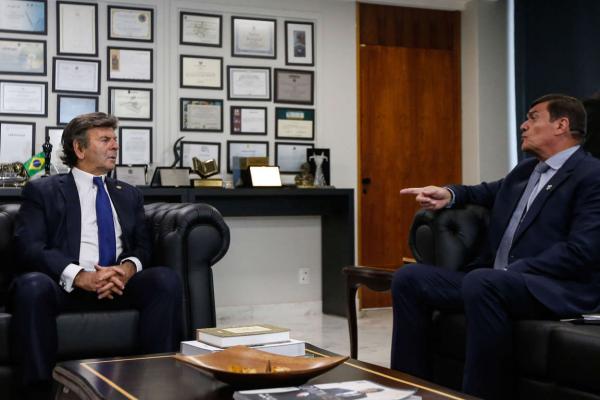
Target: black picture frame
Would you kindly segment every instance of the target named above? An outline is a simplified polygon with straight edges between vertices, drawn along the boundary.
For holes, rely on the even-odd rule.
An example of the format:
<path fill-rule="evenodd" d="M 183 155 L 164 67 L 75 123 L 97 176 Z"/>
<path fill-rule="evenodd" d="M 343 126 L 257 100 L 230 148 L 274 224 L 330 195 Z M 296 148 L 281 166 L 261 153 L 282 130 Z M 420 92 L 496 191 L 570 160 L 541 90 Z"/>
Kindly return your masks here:
<path fill-rule="evenodd" d="M 107 81 L 132 82 L 142 82 L 153 83 L 153 48 L 136 48 L 117 46 L 107 46 L 107 66 L 106 71 L 107 77 Z M 145 79 L 127 78 L 116 78 L 112 75 L 113 67 L 116 61 L 111 53 L 114 50 L 120 50 L 136 52 L 145 52 L 149 53 L 149 63 L 148 68 L 149 78 Z"/>
<path fill-rule="evenodd" d="M 315 115 L 316 111 L 313 109 L 287 107 L 275 107 L 275 138 L 283 140 L 314 140 L 315 136 Z M 304 136 L 285 134 L 281 132 L 280 121 L 310 121 L 312 126 L 310 136 Z M 292 113 L 292 117 L 288 116 Z"/>
<path fill-rule="evenodd" d="M 26 125 L 31 127 L 31 153 L 27 159 L 31 157 L 35 154 L 36 132 L 36 122 L 12 121 L 0 120 L 0 150 L 2 145 L 1 139 L 2 139 L 2 124 L 19 125 Z M 27 160 L 24 160 L 20 160 L 21 163 Z"/>
<path fill-rule="evenodd" d="M 48 82 L 44 81 L 30 81 L 12 80 L 8 80 L 0 79 L 0 115 L 11 116 L 45 117 L 49 116 L 48 115 Z M 35 85 L 43 87 L 43 104 L 44 112 L 42 113 L 13 112 L 7 112 L 3 110 L 5 106 L 5 100 L 3 97 L 3 93 L 2 91 L 4 83 L 19 84 L 31 85 Z"/>
<path fill-rule="evenodd" d="M 145 165 L 153 163 L 153 131 L 152 127 L 144 126 L 119 126 L 119 130 L 118 134 L 120 146 L 119 147 L 119 162 L 125 165 Z M 123 154 L 124 144 L 123 131 L 129 129 L 144 131 L 147 131 L 149 148 L 147 149 L 149 153 L 149 158 L 147 163 L 127 163 L 123 161 Z"/>
<path fill-rule="evenodd" d="M 274 102 L 279 103 L 293 104 L 310 105 L 314 105 L 314 71 L 310 70 L 302 70 L 290 69 L 274 68 Z M 289 85 L 294 85 L 295 81 L 303 77 L 308 77 L 310 87 L 307 92 L 306 88 L 289 89 Z M 288 86 L 283 90 L 283 85 Z"/>
<path fill-rule="evenodd" d="M 57 35 L 57 55 L 76 56 L 88 56 L 97 57 L 99 53 L 98 52 L 98 3 L 88 3 L 58 0 L 56 3 Z M 92 7 L 94 11 L 94 50 L 93 52 L 79 52 L 63 51 L 61 44 L 61 32 L 62 28 L 61 19 L 61 11 L 64 4 L 66 6 L 71 5 Z M 81 21 L 74 21 L 70 22 L 77 26 L 81 26 Z"/>
<path fill-rule="evenodd" d="M 48 19 L 47 0 L 28 0 L 28 3 L 34 3 L 38 4 L 43 7 L 43 22 L 42 20 L 43 28 L 36 30 L 18 29 L 9 29 L 5 27 L 0 27 L 0 32 L 28 34 L 45 35 L 47 34 L 47 23 Z M 5 7 L 9 4 L 2 4 L 0 7 L 0 12 L 7 12 L 1 7 Z M 29 20 L 31 16 L 27 16 Z"/>
<path fill-rule="evenodd" d="M 60 57 L 53 57 L 52 91 L 58 93 L 69 93 L 96 94 L 100 94 L 101 90 L 101 61 L 99 60 L 80 59 L 76 58 Z M 96 64 L 96 73 L 95 90 L 70 90 L 58 87 L 57 82 L 57 74 L 58 72 L 57 63 L 61 61 L 64 61 L 83 64 Z"/>
<path fill-rule="evenodd" d="M 5 69 L 0 69 L 0 73 L 0 74 L 5 75 L 22 75 L 43 76 L 47 76 L 47 44 L 45 40 L 19 39 L 21 38 L 0 38 L 0 42 L 4 41 L 7 42 L 30 43 L 35 43 L 42 46 L 42 60 L 43 64 L 42 71 L 38 72 L 28 72 L 22 69 L 9 70 Z M 3 67 L 0 63 L 0 68 Z"/>
<path fill-rule="evenodd" d="M 284 21 L 285 41 L 285 61 L 286 65 L 303 66 L 315 66 L 314 47 L 314 23 L 301 21 Z M 308 35 L 304 31 L 304 42 L 302 47 L 302 37 L 295 32 L 290 35 L 290 31 L 294 25 L 302 26 L 306 26 L 306 31 L 311 33 Z M 310 41 L 307 40 L 306 36 L 310 36 Z M 300 55 L 303 51 L 304 56 Z M 302 61 L 302 59 L 306 59 L 306 61 Z M 297 32 L 302 33 L 302 31 Z"/>
<path fill-rule="evenodd" d="M 193 165 L 184 165 L 184 147 L 187 145 L 191 146 L 192 145 L 201 145 L 215 147 L 217 148 L 217 154 L 218 152 L 217 161 L 218 169 L 217 173 L 220 173 L 222 168 L 221 161 L 221 142 L 215 142 L 193 141 L 181 141 L 181 158 L 179 164 L 180 167 L 186 167 L 193 168 Z"/>
<path fill-rule="evenodd" d="M 143 42 L 150 43 L 154 42 L 154 9 L 150 8 L 146 8 L 125 6 L 107 5 L 107 34 L 108 40 L 120 41 L 124 41 Z M 113 23 L 112 16 L 112 10 L 138 11 L 149 12 L 150 14 L 150 39 L 144 39 L 129 37 L 119 37 L 112 34 L 113 30 L 112 27 Z"/>
<path fill-rule="evenodd" d="M 224 104 L 223 100 L 219 99 L 197 98 L 180 98 L 180 131 L 199 132 L 223 132 L 223 120 L 224 122 L 223 114 Z M 192 105 L 206 106 L 213 105 L 219 105 L 220 109 L 219 128 L 191 128 L 185 124 L 186 118 L 186 112 L 185 107 L 193 102 L 198 102 Z"/>
<path fill-rule="evenodd" d="M 128 180 L 120 173 L 124 170 L 128 170 L 135 171 L 139 174 L 142 173 L 143 175 L 144 185 L 134 185 L 137 186 L 147 186 L 147 177 L 148 165 L 144 164 L 117 164 L 114 169 L 113 178 L 129 184 L 133 186 L 133 182 Z"/>
<path fill-rule="evenodd" d="M 180 11 L 179 28 L 179 45 L 187 45 L 209 47 L 215 47 L 219 48 L 222 47 L 223 29 L 223 18 L 221 15 L 190 12 L 184 11 Z M 186 16 L 199 17 L 204 17 L 207 19 L 213 19 L 218 20 L 219 26 L 218 39 L 218 43 L 214 43 L 198 41 L 197 42 L 187 41 L 184 38 L 184 30 L 185 18 Z"/>
<path fill-rule="evenodd" d="M 258 18 L 235 16 L 231 16 L 231 56 L 234 57 L 271 59 L 277 59 L 277 22 L 275 19 L 267 18 Z M 273 26 L 268 28 L 270 29 L 272 36 L 271 51 L 267 52 L 266 55 L 259 52 L 254 53 L 250 50 L 245 51 L 239 48 L 240 44 L 238 38 L 242 24 L 251 24 L 256 21 L 261 22 L 265 22 Z"/>
<path fill-rule="evenodd" d="M 180 88 L 204 89 L 213 90 L 223 90 L 223 57 L 205 56 L 195 55 L 181 54 L 180 57 L 179 73 L 180 77 Z M 184 59 L 213 60 L 217 60 L 219 64 L 219 71 L 218 84 L 208 85 L 204 85 L 200 84 L 196 85 L 184 82 L 184 74 L 185 70 L 184 65 Z"/>
<path fill-rule="evenodd" d="M 73 95 L 57 94 L 57 125 L 63 127 L 67 125 L 71 120 L 74 117 L 82 113 L 76 113 L 73 117 L 66 119 L 61 118 L 61 114 L 64 110 L 63 99 L 77 99 L 94 100 L 94 110 L 86 110 L 85 114 L 86 113 L 93 112 L 97 112 L 99 103 L 98 97 L 94 96 Z"/>
<path fill-rule="evenodd" d="M 230 65 L 227 68 L 227 100 L 244 101 L 261 101 L 270 102 L 272 98 L 271 93 L 272 93 L 271 82 L 271 67 L 248 66 L 244 66 Z M 267 95 L 263 96 L 258 95 L 254 97 L 250 97 L 242 95 L 235 95 L 234 92 L 235 86 L 232 79 L 232 74 L 237 70 L 244 70 L 251 71 L 253 70 L 267 72 L 267 77 L 266 82 L 269 86 L 265 89 L 268 93 Z"/>
<path fill-rule="evenodd" d="M 186 183 L 181 182 L 182 184 L 175 185 L 173 181 L 164 182 L 167 177 L 166 174 L 168 173 L 168 178 L 171 179 L 172 178 L 176 181 L 181 180 L 186 173 L 189 177 L 190 169 L 186 167 L 160 167 L 160 166 L 155 169 L 153 176 L 151 180 L 150 186 L 155 187 L 191 187 L 191 183 L 189 179 L 188 179 Z M 163 171 L 167 171 L 164 174 Z"/>
<path fill-rule="evenodd" d="M 108 109 L 110 114 L 117 116 L 120 120 L 143 121 L 153 121 L 153 89 L 149 88 L 131 87 L 116 87 L 108 86 Z M 113 102 L 116 93 L 121 91 L 136 92 L 149 92 L 148 116 L 140 117 L 133 117 L 130 115 L 123 115 L 118 113 L 118 110 L 115 110 L 113 106 Z"/>
<path fill-rule="evenodd" d="M 241 106 L 230 106 L 230 131 L 231 135 L 267 135 L 267 131 L 268 111 L 267 107 Z M 262 131 L 244 131 L 242 116 L 244 110 L 264 110 L 264 126 Z"/>
<path fill-rule="evenodd" d="M 279 166 L 281 174 L 297 174 L 301 172 L 301 168 L 295 169 L 286 169 L 281 166 L 280 159 L 281 148 L 290 146 L 299 148 L 302 155 L 303 162 L 307 162 L 306 154 L 308 149 L 314 149 L 314 143 L 300 142 L 275 142 L 275 165 Z"/>
<path fill-rule="evenodd" d="M 236 155 L 231 153 L 233 152 L 231 148 L 233 144 L 238 144 L 264 145 L 266 151 L 265 152 L 264 157 L 269 157 L 269 141 L 247 141 L 231 140 L 227 140 L 227 172 L 232 174 L 232 163 L 233 159 L 232 157 Z"/>

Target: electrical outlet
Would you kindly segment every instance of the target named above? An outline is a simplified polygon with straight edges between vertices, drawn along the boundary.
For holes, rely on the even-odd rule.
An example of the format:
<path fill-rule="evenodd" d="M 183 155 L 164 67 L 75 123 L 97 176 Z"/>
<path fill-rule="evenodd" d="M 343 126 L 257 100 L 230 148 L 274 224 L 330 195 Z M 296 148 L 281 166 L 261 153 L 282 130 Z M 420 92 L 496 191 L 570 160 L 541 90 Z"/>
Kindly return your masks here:
<path fill-rule="evenodd" d="M 300 268 L 298 272 L 298 276 L 299 284 L 309 284 L 310 282 L 310 269 L 308 268 Z"/>

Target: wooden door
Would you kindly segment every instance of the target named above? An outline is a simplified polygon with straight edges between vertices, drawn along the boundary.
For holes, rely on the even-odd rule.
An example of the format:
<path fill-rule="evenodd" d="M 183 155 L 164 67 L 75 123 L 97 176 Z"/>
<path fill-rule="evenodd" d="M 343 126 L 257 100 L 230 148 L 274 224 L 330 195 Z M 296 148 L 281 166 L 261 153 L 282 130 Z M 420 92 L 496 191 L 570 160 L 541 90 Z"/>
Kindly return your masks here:
<path fill-rule="evenodd" d="M 399 32 L 389 27 L 391 15 L 404 30 L 408 19 L 414 28 L 432 23 L 431 18 L 422 16 L 432 11 L 360 4 L 359 10 L 361 39 L 359 51 L 359 161 L 359 264 L 394 269 L 402 264 L 402 257 L 412 257 L 407 241 L 409 227 L 417 207 L 413 197 L 398 195 L 401 188 L 434 184 L 439 185 L 461 182 L 460 97 L 458 36 L 444 40 L 416 38 L 406 40 L 398 39 Z M 390 306 L 389 294 L 363 291 L 362 307 Z M 435 20 L 441 16 L 450 20 L 454 29 L 458 30 L 457 13 L 433 11 Z M 374 22 L 375 26 L 370 30 L 362 24 Z M 427 30 L 417 28 L 416 32 L 427 34 Z M 372 17 L 379 12 L 384 12 L 378 18 Z M 392 39 L 381 39 L 389 35 Z M 414 34 L 414 29 L 407 34 Z"/>

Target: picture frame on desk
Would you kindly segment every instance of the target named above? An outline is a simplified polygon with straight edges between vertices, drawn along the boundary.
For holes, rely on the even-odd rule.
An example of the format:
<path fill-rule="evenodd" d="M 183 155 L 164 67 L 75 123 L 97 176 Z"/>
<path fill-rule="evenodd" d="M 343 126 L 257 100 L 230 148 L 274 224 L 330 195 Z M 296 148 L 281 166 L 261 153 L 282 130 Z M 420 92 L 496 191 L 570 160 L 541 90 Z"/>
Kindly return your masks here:
<path fill-rule="evenodd" d="M 187 141 L 181 141 L 182 151 L 182 156 L 180 162 L 180 167 L 193 167 L 193 157 L 197 157 L 200 161 L 204 161 L 212 159 L 217 161 L 218 170 L 219 174 L 221 170 L 221 143 L 215 142 Z"/>
<path fill-rule="evenodd" d="M 32 122 L 8 121 L 0 121 L 0 163 L 25 162 L 34 154 L 35 148 L 35 132 L 36 124 Z"/>
<path fill-rule="evenodd" d="M 151 186 L 156 187 L 191 187 L 190 179 L 189 175 L 190 173 L 190 169 L 186 167 L 157 167 L 154 172 L 151 182 Z"/>
<path fill-rule="evenodd" d="M 221 15 L 211 14 L 197 13 L 182 11 L 180 13 L 180 45 L 187 45 L 213 47 L 222 47 L 222 34 L 223 28 Z"/>
<path fill-rule="evenodd" d="M 232 140 L 227 142 L 227 158 L 228 162 L 227 169 L 228 174 L 233 172 L 233 161 L 234 157 L 269 157 L 269 141 L 238 141 Z"/>
<path fill-rule="evenodd" d="M 83 96 L 67 95 L 57 94 L 57 125 L 66 125 L 75 117 L 79 115 L 98 111 L 98 97 L 90 96 Z"/>
<path fill-rule="evenodd" d="M 111 81 L 134 82 L 153 82 L 153 49 L 121 47 L 113 47 L 109 46 L 107 49 L 107 58 L 108 62 L 107 73 L 107 80 Z"/>
<path fill-rule="evenodd" d="M 108 5 L 107 10 L 108 34 L 108 40 L 144 42 L 153 43 L 153 34 L 154 10 L 150 8 L 143 8 Z"/>
<path fill-rule="evenodd" d="M 285 21 L 285 38 L 286 48 L 285 61 L 286 65 L 311 66 L 315 66 L 314 55 L 314 23 L 310 22 L 290 21 Z"/>
<path fill-rule="evenodd" d="M 0 115 L 15 116 L 47 117 L 47 95 L 48 83 L 44 82 L 9 80 L 0 80 Z"/>
<path fill-rule="evenodd" d="M 124 164 L 119 164 L 115 166 L 114 173 L 114 178 L 129 184 L 133 186 L 147 186 L 147 172 L 148 166 L 145 164 L 132 165 Z"/>
<path fill-rule="evenodd" d="M 59 1 L 56 2 L 57 28 L 57 55 L 70 55 L 98 57 L 98 4 L 67 1 Z"/>
<path fill-rule="evenodd" d="M 45 76 L 47 73 L 46 52 L 46 41 L 39 40 L 8 38 L 0 38 L 0 74 L 11 75 L 36 75 Z"/>
<path fill-rule="evenodd" d="M 129 165 L 147 165 L 153 163 L 152 150 L 152 127 L 130 126 L 119 126 L 119 163 Z"/>
<path fill-rule="evenodd" d="M 83 93 L 90 94 L 100 94 L 100 76 L 101 60 L 88 60 L 60 57 L 53 57 L 53 73 L 52 88 L 53 92 Z"/>
<path fill-rule="evenodd" d="M 0 2 L 0 32 L 47 35 L 47 0 L 30 0 L 28 1 L 14 1 L 10 2 L 6 1 Z"/>
<path fill-rule="evenodd" d="M 275 142 L 275 163 L 279 168 L 281 174 L 297 174 L 301 172 L 301 165 L 307 162 L 307 150 L 315 148 L 313 143 Z"/>

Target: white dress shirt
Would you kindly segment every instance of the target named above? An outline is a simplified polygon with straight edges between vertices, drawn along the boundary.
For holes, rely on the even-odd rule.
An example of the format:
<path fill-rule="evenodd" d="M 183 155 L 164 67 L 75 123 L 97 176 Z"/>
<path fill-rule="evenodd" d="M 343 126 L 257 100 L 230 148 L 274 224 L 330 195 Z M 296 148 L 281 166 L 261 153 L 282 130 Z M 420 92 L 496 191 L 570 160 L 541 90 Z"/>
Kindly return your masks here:
<path fill-rule="evenodd" d="M 72 172 L 78 192 L 81 212 L 81 235 L 80 244 L 79 265 L 75 264 L 68 264 L 61 274 L 60 284 L 66 292 L 71 292 L 73 289 L 73 284 L 75 277 L 81 270 L 90 271 L 96 271 L 94 266 L 98 263 L 99 257 L 98 232 L 96 214 L 96 196 L 97 188 L 93 183 L 93 175 L 74 167 Z M 115 208 L 111 199 L 111 205 L 115 230 L 116 246 L 116 251 L 117 257 L 122 251 L 122 241 L 121 239 L 122 231 Z M 138 272 L 143 268 L 139 259 L 135 257 L 129 257 L 121 261 L 121 263 L 128 260 L 134 263 Z M 110 195 L 104 182 L 105 190 L 110 198 Z M 105 183 L 105 174 L 101 177 Z"/>

